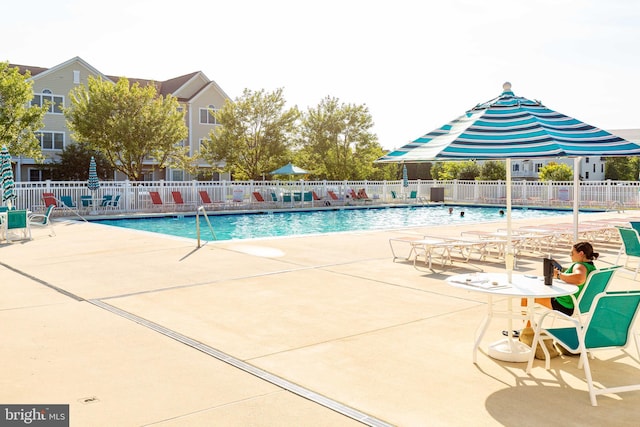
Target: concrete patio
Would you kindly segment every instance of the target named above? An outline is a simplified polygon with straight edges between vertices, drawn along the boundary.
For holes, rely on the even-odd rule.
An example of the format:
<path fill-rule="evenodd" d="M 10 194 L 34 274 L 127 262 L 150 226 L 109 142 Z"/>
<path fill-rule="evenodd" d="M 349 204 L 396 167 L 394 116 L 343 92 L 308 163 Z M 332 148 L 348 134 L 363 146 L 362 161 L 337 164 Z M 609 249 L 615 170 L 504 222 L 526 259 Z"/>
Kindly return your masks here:
<path fill-rule="evenodd" d="M 0 322 L 2 328 L 0 404 L 70 403 L 70 426 L 348 426 L 365 425 L 428 426 L 534 426 L 558 423 L 569 426 L 637 425 L 640 391 L 598 397 L 598 408 L 590 405 L 583 370 L 577 368 L 577 358 L 564 356 L 552 360 L 550 372 L 538 360 L 530 376 L 525 371 L 525 364 L 501 362 L 479 353 L 477 366 L 472 361 L 473 336 L 486 311 L 486 296 L 448 286 L 444 279 L 450 275 L 474 271 L 501 271 L 504 264 L 492 259 L 417 270 L 409 263 L 392 261 L 389 238 L 413 235 L 459 236 L 460 231 L 503 228 L 505 221 L 461 226 L 328 234 L 302 237 L 209 243 L 198 250 L 194 241 L 81 222 L 56 221 L 56 237 L 49 237 L 45 229 L 33 229 L 33 240 L 0 245 Z M 626 351 L 599 352 L 591 365 L 595 381 L 609 385 L 640 382 L 640 366 L 634 344 Z M 597 243 L 594 249 L 602 254 L 597 266 L 613 265 L 620 243 Z M 540 255 L 521 258 L 518 272 L 541 273 Z M 640 289 L 625 271 L 617 273 L 611 289 Z M 493 321 L 482 345 L 502 338 L 503 322 Z M 627 213 L 581 214 L 581 219 L 631 216 Z M 554 252 L 565 265 L 569 259 L 569 246 Z M 536 220 L 539 224 L 571 221 L 569 216 Z"/>

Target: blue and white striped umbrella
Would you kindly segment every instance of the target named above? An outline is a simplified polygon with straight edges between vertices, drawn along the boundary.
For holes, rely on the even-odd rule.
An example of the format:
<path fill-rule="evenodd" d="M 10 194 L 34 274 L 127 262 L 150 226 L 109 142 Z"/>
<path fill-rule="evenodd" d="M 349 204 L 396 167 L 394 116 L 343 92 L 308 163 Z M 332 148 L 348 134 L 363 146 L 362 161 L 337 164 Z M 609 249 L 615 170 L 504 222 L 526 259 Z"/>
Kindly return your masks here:
<path fill-rule="evenodd" d="M 511 83 L 504 83 L 503 92 L 499 97 L 478 105 L 449 123 L 378 159 L 377 163 L 414 163 L 444 160 L 506 160 L 507 216 L 507 235 L 511 236 L 511 179 L 510 160 L 515 159 L 594 156 L 612 157 L 619 156 L 640 155 L 640 145 L 611 134 L 603 130 L 547 108 L 541 102 L 516 96 L 511 90 Z M 579 163 L 574 161 L 574 237 L 577 240 L 579 196 Z M 513 267 L 507 263 L 507 271 Z M 507 252 L 512 253 L 509 246 Z"/>
<path fill-rule="evenodd" d="M 11 161 L 11 156 L 4 145 L 0 151 L 0 172 L 2 192 L 2 202 L 7 204 L 7 206 L 15 205 L 15 200 L 17 196 L 15 190 L 15 184 Z"/>
<path fill-rule="evenodd" d="M 89 177 L 87 186 L 89 190 L 93 191 L 97 190 L 100 186 L 100 183 L 97 174 L 96 167 L 96 163 L 94 157 L 92 156 L 90 161 L 89 172 Z"/>
<path fill-rule="evenodd" d="M 443 160 L 463 160 L 467 159 L 488 160 L 592 156 L 594 155 L 607 157 L 616 156 L 640 155 L 640 145 L 625 140 L 608 132 L 547 108 L 541 102 L 516 96 L 512 93 L 510 83 L 504 83 L 503 92 L 499 97 L 478 105 L 449 123 L 378 159 L 378 163 L 393 162 L 397 163 L 404 162 L 410 163 Z"/>

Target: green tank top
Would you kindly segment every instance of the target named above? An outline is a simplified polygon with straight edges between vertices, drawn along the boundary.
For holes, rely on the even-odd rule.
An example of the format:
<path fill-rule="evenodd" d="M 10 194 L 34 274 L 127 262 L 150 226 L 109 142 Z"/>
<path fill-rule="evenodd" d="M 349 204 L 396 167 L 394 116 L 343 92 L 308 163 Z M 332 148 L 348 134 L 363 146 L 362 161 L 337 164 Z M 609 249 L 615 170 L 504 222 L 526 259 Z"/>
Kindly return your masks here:
<path fill-rule="evenodd" d="M 572 273 L 573 269 L 576 264 L 580 264 L 584 265 L 587 270 L 587 278 L 592 271 L 597 270 L 593 262 L 576 262 L 566 269 L 564 273 Z M 555 297 L 556 301 L 561 305 L 569 309 L 573 309 L 574 305 L 573 301 L 570 295 L 565 296 Z M 586 279 L 583 283 L 578 285 L 578 291 L 574 295 L 577 300 L 578 297 L 583 289 Z"/>

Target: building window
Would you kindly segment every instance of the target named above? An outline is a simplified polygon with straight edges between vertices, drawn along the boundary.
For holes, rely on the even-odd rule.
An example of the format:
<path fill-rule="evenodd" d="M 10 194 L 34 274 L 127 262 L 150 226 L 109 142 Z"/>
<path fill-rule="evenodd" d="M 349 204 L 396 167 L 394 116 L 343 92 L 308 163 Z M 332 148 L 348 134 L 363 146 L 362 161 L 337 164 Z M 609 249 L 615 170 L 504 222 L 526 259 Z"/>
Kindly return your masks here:
<path fill-rule="evenodd" d="M 541 163 L 536 163 L 535 165 L 535 169 L 536 173 L 539 173 L 541 169 L 543 166 L 543 164 Z"/>
<path fill-rule="evenodd" d="M 48 179 L 51 179 L 52 177 L 51 171 L 46 169 L 29 168 L 28 172 L 29 174 L 29 181 L 32 182 L 37 182 L 44 181 Z"/>
<path fill-rule="evenodd" d="M 187 140 L 182 140 L 176 144 L 179 147 L 186 147 L 187 149 L 187 155 L 190 156 L 191 156 L 191 148 Z"/>
<path fill-rule="evenodd" d="M 44 150 L 60 150 L 64 149 L 64 133 L 60 132 L 39 132 L 34 135 L 39 140 L 41 148 Z"/>
<path fill-rule="evenodd" d="M 587 170 L 585 173 L 585 179 L 589 179 L 589 173 Z"/>
<path fill-rule="evenodd" d="M 519 172 L 520 166 L 519 164 L 513 164 L 512 167 L 512 171 L 515 172 Z"/>
<path fill-rule="evenodd" d="M 585 162 L 588 163 L 589 163 L 589 157 L 585 157 Z"/>
<path fill-rule="evenodd" d="M 604 163 L 602 163 L 601 166 L 601 173 L 604 173 Z"/>
<path fill-rule="evenodd" d="M 172 169 L 171 172 L 171 177 L 172 181 L 184 181 L 184 171 L 180 170 Z"/>
<path fill-rule="evenodd" d="M 41 93 L 35 94 L 31 102 L 31 106 L 42 106 L 48 102 L 48 113 L 57 114 L 63 114 L 62 108 L 64 104 L 64 97 L 57 95 L 52 95 L 50 90 L 45 90 Z"/>
<path fill-rule="evenodd" d="M 200 123 L 203 124 L 210 124 L 217 125 L 218 123 L 215 118 L 212 114 L 218 111 L 219 110 L 212 105 L 208 105 L 210 106 L 207 108 L 200 108 Z"/>
<path fill-rule="evenodd" d="M 593 164 L 593 171 L 595 174 L 596 170 L 596 164 Z"/>
<path fill-rule="evenodd" d="M 80 84 L 80 71 L 78 70 L 73 70 L 73 83 L 76 84 Z"/>

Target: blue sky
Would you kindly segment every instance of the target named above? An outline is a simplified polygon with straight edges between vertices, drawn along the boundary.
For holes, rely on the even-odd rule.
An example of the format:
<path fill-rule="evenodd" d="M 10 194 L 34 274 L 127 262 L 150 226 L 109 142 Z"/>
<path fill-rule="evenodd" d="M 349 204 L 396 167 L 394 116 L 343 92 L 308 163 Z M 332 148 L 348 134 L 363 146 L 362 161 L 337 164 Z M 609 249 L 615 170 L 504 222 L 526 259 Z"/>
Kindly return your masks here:
<path fill-rule="evenodd" d="M 540 100 L 550 108 L 605 129 L 640 128 L 640 115 L 635 107 L 640 95 L 640 2 L 632 0 L 582 1 L 560 0 L 464 0 L 430 1 L 326 0 L 321 2 L 284 0 L 184 0 L 180 2 L 136 0 L 114 0 L 104 3 L 75 0 L 37 0 L 22 4 L 1 4 L 0 60 L 17 64 L 51 67 L 78 55 L 105 74 L 161 80 L 201 70 L 232 98 L 240 96 L 244 88 L 270 91 L 283 87 L 286 101 L 304 110 L 317 105 L 327 95 L 346 103 L 367 104 L 375 124 L 374 130 L 384 148 L 396 148 L 457 117 L 475 105 L 500 95 L 504 81 L 510 81 L 516 95 Z"/>

